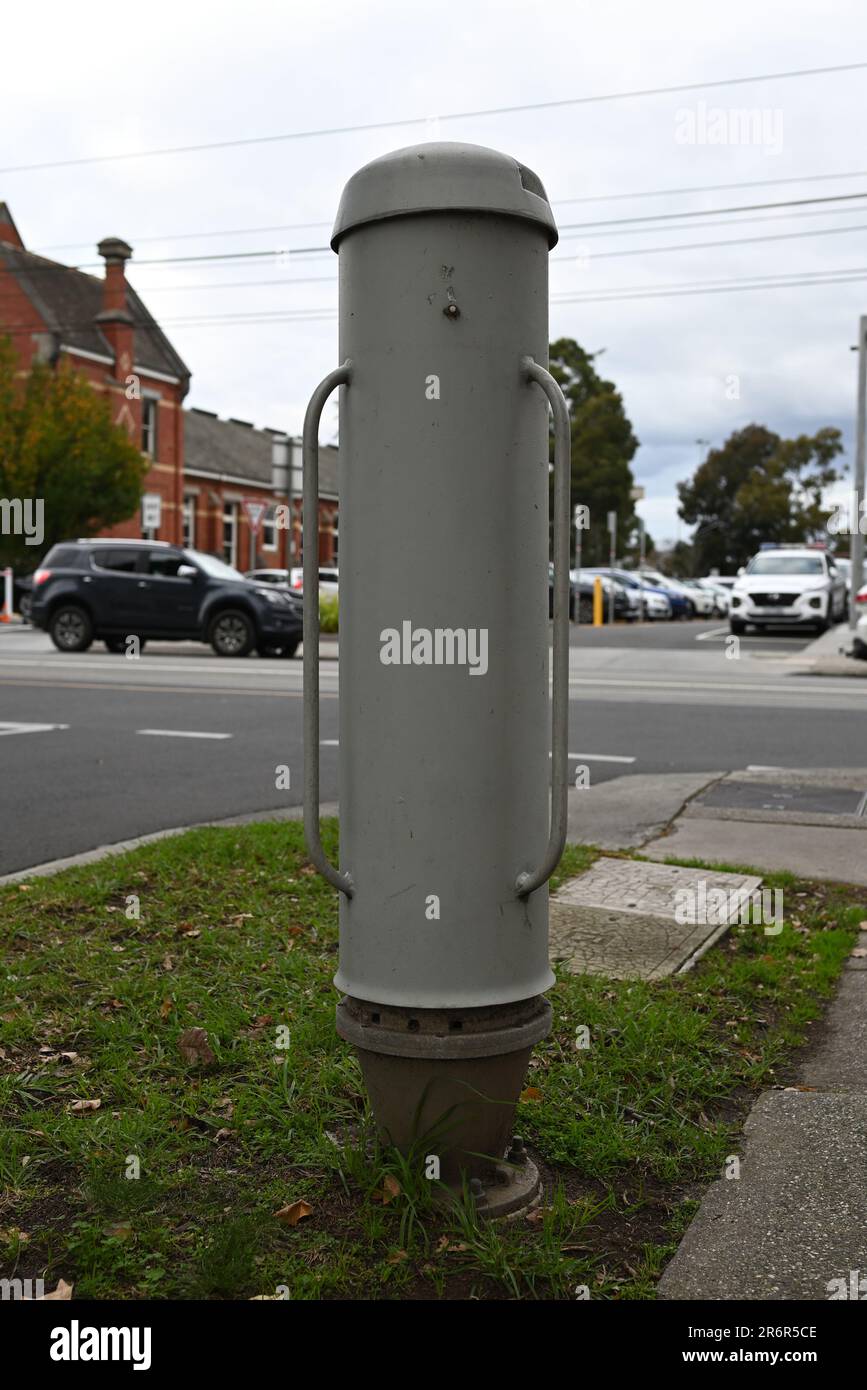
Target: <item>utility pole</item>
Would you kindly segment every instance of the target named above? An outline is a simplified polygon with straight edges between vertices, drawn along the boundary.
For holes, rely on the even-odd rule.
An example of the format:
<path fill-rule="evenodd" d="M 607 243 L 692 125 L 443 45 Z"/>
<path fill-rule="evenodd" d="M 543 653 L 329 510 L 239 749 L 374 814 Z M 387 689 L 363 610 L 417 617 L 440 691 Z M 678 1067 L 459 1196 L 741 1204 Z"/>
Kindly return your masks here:
<path fill-rule="evenodd" d="M 858 349 L 858 376 L 855 465 L 854 476 L 854 515 L 852 519 L 851 550 L 851 580 L 849 626 L 854 629 L 858 619 L 856 595 L 864 583 L 864 562 L 865 540 L 863 526 L 867 524 L 867 515 L 864 510 L 865 502 L 865 431 L 867 427 L 867 315 L 862 315 L 859 320 Z"/>
<path fill-rule="evenodd" d="M 610 537 L 609 568 L 613 571 L 616 561 L 617 511 L 609 511 L 607 520 Z M 612 572 L 609 576 L 609 623 L 613 629 L 614 619 L 614 577 Z"/>
<path fill-rule="evenodd" d="M 582 531 L 583 509 L 580 505 L 576 505 L 573 514 L 575 529 L 575 567 L 578 578 L 578 590 L 575 607 L 575 622 L 580 623 L 580 602 L 582 543 Z"/>
<path fill-rule="evenodd" d="M 640 589 L 639 621 L 643 622 L 644 616 L 643 570 L 645 561 L 645 529 L 643 519 L 637 516 L 639 535 L 639 564 L 638 569 Z M 645 500 L 645 487 L 636 484 L 631 490 L 631 500 L 635 502 Z"/>

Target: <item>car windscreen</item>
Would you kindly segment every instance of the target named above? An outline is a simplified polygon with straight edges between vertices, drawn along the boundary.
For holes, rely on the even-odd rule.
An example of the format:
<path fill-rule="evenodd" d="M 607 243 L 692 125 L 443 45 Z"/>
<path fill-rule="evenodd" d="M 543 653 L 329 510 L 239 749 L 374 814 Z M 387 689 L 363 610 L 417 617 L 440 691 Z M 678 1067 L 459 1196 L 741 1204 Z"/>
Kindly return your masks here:
<path fill-rule="evenodd" d="M 216 557 L 193 550 L 188 550 L 185 554 L 191 562 L 205 572 L 208 576 L 219 579 L 247 582 L 242 574 L 237 569 Z"/>
<path fill-rule="evenodd" d="M 778 553 L 766 553 L 754 556 L 747 567 L 747 575 L 774 575 L 778 576 L 795 575 L 821 575 L 825 572 L 821 555 L 782 555 Z"/>

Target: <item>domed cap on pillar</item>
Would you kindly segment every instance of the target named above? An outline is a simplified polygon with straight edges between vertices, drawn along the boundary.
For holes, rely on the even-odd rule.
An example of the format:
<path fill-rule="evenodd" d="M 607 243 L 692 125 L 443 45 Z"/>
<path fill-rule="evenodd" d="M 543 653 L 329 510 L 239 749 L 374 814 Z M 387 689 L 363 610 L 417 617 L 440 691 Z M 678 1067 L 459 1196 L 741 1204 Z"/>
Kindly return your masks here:
<path fill-rule="evenodd" d="M 557 244 L 558 233 L 545 190 L 538 176 L 511 156 L 485 147 L 451 142 L 436 142 L 407 147 L 389 153 L 365 165 L 350 178 L 343 192 L 331 239 L 331 246 L 336 252 L 343 236 L 359 225 L 400 216 L 436 212 L 479 212 L 536 222 L 545 228 L 550 248 Z"/>

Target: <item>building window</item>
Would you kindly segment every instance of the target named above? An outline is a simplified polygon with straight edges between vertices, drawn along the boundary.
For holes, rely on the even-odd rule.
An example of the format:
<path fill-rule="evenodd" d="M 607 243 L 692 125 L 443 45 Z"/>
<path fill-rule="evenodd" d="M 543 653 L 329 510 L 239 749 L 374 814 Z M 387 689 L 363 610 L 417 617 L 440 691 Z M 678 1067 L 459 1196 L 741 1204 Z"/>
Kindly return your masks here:
<path fill-rule="evenodd" d="M 196 496 L 188 494 L 184 496 L 182 516 L 183 536 L 183 544 L 185 548 L 195 548 L 195 542 Z"/>
<path fill-rule="evenodd" d="M 142 431 L 141 446 L 142 452 L 152 458 L 157 458 L 157 427 L 158 399 L 150 396 L 142 396 Z"/>
<path fill-rule="evenodd" d="M 223 532 L 222 557 L 225 562 L 233 566 L 237 566 L 238 512 L 238 504 L 233 502 L 225 502 L 223 512 Z"/>
<path fill-rule="evenodd" d="M 267 508 L 262 521 L 261 531 L 263 551 L 277 551 L 276 506 L 272 504 Z"/>

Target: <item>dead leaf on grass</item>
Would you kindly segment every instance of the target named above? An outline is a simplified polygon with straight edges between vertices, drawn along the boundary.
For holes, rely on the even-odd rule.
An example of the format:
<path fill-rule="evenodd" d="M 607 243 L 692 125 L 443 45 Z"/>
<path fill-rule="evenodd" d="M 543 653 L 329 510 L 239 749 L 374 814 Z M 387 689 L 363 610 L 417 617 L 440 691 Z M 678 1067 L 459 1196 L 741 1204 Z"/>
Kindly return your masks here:
<path fill-rule="evenodd" d="M 524 1103 L 542 1101 L 542 1092 L 537 1088 L 533 1086 L 528 1086 L 520 1093 L 520 1102 Z"/>
<path fill-rule="evenodd" d="M 310 1216 L 313 1210 L 312 1206 L 303 1199 L 299 1199 L 285 1206 L 273 1214 L 276 1219 L 291 1227 L 297 1226 L 300 1221 Z"/>
<path fill-rule="evenodd" d="M 73 1102 L 70 1106 L 71 1113 L 83 1113 L 96 1111 L 100 1108 L 102 1103 L 101 1099 L 81 1099 Z"/>
<path fill-rule="evenodd" d="M 382 1189 L 373 1195 L 385 1205 L 389 1203 L 400 1194 L 401 1190 L 400 1184 L 395 1176 L 391 1174 L 387 1174 L 384 1179 Z"/>
<path fill-rule="evenodd" d="M 209 1066 L 217 1060 L 211 1048 L 206 1031 L 200 1027 L 194 1027 L 185 1030 L 178 1039 L 178 1046 L 184 1061 L 191 1065 Z"/>

